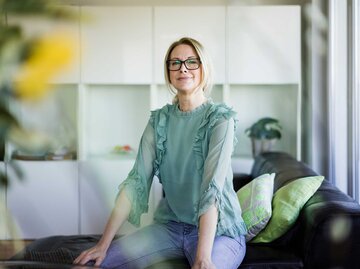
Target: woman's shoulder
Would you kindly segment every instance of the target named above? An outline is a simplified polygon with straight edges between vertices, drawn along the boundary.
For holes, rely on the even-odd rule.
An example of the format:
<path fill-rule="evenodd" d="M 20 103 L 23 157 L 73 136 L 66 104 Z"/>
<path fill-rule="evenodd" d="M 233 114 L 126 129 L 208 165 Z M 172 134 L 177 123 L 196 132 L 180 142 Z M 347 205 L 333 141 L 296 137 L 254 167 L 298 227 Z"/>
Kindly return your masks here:
<path fill-rule="evenodd" d="M 155 119 L 160 120 L 160 118 L 163 118 L 167 116 L 165 115 L 168 115 L 172 109 L 174 105 L 170 104 L 167 104 L 162 107 L 151 111 L 150 118 L 150 122 L 151 122 L 153 126 L 153 123 L 157 120 Z"/>
<path fill-rule="evenodd" d="M 207 117 L 209 118 L 220 119 L 224 119 L 228 120 L 232 118 L 235 119 L 237 114 L 233 109 L 226 104 L 224 103 L 217 103 L 211 102 L 210 106 L 207 113 Z"/>

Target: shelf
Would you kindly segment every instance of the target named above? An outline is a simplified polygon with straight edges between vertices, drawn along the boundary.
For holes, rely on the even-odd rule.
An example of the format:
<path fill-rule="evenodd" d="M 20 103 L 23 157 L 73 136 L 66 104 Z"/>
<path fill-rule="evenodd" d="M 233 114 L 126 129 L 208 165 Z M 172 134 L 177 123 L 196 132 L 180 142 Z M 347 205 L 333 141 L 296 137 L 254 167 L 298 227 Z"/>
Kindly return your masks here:
<path fill-rule="evenodd" d="M 48 137 L 51 142 L 48 152 L 44 152 L 43 156 L 49 153 L 55 153 L 65 149 L 69 152 L 73 152 L 76 155 L 78 139 L 77 122 L 77 110 L 78 96 L 77 85 L 73 84 L 58 84 L 49 86 L 52 88 L 44 99 L 34 103 L 31 102 L 13 103 L 11 109 L 16 115 L 21 125 L 28 130 L 34 130 L 39 133 Z M 7 152 L 9 158 L 18 149 L 12 145 L 7 145 Z M 38 158 L 40 156 L 34 156 Z"/>
<path fill-rule="evenodd" d="M 112 152 L 113 148 L 118 145 L 130 145 L 136 152 L 142 134 L 149 119 L 150 115 L 150 90 L 149 86 L 139 85 L 85 85 L 85 111 L 83 117 L 83 121 L 82 125 L 84 129 L 84 151 L 86 159 L 92 156 L 106 155 Z"/>
<path fill-rule="evenodd" d="M 283 130 L 282 132 L 283 136 L 275 145 L 274 150 L 285 151 L 297 157 L 297 143 L 298 127 L 297 123 L 298 117 L 298 97 L 299 85 L 292 84 L 284 85 L 241 85 L 237 84 L 229 86 L 230 90 L 228 103 L 238 114 L 239 121 L 236 135 L 238 139 L 238 143 L 235 149 L 235 154 L 240 155 L 251 156 L 251 140 L 245 134 L 245 129 L 262 117 L 270 117 L 277 118 L 282 126 Z"/>

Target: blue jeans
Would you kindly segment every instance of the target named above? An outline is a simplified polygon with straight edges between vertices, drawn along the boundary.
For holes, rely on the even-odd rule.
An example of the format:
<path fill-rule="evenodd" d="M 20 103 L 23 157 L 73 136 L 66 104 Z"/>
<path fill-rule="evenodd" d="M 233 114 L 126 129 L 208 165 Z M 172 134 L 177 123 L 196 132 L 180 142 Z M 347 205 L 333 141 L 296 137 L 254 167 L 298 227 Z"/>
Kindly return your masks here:
<path fill-rule="evenodd" d="M 129 269 L 140 269 L 165 260 L 186 257 L 191 267 L 195 260 L 198 238 L 198 228 L 192 225 L 170 221 L 166 224 L 152 224 L 141 229 L 132 234 L 125 236 L 113 241 L 101 266 L 104 268 Z M 245 238 L 242 236 L 235 238 L 224 236 L 217 236 L 214 241 L 212 253 L 212 261 L 217 269 L 237 269 L 244 257 L 246 249 Z"/>

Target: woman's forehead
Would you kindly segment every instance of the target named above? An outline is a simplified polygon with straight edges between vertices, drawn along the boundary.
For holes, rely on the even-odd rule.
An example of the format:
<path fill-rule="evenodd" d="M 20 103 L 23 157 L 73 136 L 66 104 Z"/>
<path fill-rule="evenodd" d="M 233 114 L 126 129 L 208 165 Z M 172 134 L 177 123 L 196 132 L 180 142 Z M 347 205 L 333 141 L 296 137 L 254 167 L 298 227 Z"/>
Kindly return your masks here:
<path fill-rule="evenodd" d="M 198 56 L 195 50 L 191 45 L 185 44 L 179 44 L 173 49 L 170 55 L 170 58 L 183 58 L 196 57 Z"/>

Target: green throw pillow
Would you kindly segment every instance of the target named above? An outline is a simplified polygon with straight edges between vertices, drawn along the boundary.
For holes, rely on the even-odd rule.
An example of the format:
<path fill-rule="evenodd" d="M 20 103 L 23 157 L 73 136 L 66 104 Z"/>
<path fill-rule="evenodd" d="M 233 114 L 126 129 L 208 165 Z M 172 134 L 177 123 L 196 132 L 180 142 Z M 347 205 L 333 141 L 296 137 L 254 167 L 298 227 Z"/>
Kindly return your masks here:
<path fill-rule="evenodd" d="M 239 190 L 238 190 L 237 194 L 242 211 L 242 216 L 249 232 L 246 235 L 246 241 L 250 240 L 255 236 L 265 227 L 269 220 L 271 216 L 272 209 L 271 205 L 273 194 L 274 181 L 275 174 L 264 174 L 254 179 Z"/>
<path fill-rule="evenodd" d="M 265 243 L 270 242 L 278 238 L 287 232 L 296 221 L 302 208 L 306 202 L 310 199 L 320 186 L 325 177 L 321 176 L 312 176 L 297 179 L 284 186 L 277 190 L 273 197 L 272 206 L 273 211 L 272 216 L 266 227 L 251 241 L 254 243 Z"/>

